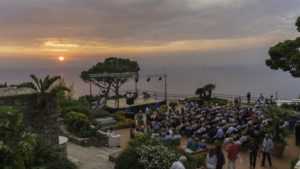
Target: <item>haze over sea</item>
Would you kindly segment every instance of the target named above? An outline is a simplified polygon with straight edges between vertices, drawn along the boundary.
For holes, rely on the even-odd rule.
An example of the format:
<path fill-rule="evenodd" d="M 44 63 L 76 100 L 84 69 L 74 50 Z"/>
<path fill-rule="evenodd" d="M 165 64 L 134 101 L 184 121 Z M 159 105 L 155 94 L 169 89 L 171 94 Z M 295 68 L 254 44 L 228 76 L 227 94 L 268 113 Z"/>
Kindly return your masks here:
<path fill-rule="evenodd" d="M 265 61 L 268 57 L 268 49 L 273 46 L 288 39 L 292 40 L 300 36 L 295 23 L 300 14 L 300 0 L 175 0 L 53 0 L 29 0 L 25 1 L 15 0 L 0 0 L 0 83 L 8 82 L 9 84 L 20 83 L 30 81 L 29 75 L 34 74 L 40 78 L 50 75 L 61 75 L 69 85 L 74 84 L 74 97 L 89 94 L 89 86 L 80 79 L 80 72 L 89 68 L 108 57 L 118 57 L 129 58 L 138 62 L 141 69 L 140 74 L 167 74 L 167 90 L 169 94 L 180 94 L 193 95 L 196 89 L 208 83 L 216 84 L 215 93 L 245 96 L 247 92 L 251 92 L 253 97 L 263 93 L 266 98 L 278 92 L 278 98 L 284 99 L 297 98 L 300 93 L 300 78 L 294 78 L 287 72 L 272 70 L 265 65 Z M 158 81 L 158 77 L 147 82 L 144 78 L 139 82 L 138 89 L 164 92 L 164 81 Z M 125 84 L 121 90 L 134 90 L 134 81 Z M 93 94 L 98 94 L 97 88 L 93 86 Z"/>
<path fill-rule="evenodd" d="M 245 96 L 248 91 L 252 93 L 252 96 L 257 96 L 262 92 L 266 98 L 272 94 L 274 97 L 277 90 L 279 99 L 286 99 L 295 98 L 299 96 L 300 92 L 299 83 L 300 85 L 300 79 L 291 77 L 289 73 L 269 69 L 264 63 L 264 57 L 262 57 L 260 62 L 249 64 L 230 64 L 223 61 L 223 65 L 217 65 L 212 62 L 198 58 L 191 58 L 187 57 L 183 60 L 178 60 L 179 57 L 163 57 L 149 58 L 130 58 L 138 61 L 141 69 L 140 74 L 161 74 L 165 73 L 168 75 L 167 80 L 168 93 L 173 94 L 184 94 L 193 95 L 196 89 L 208 83 L 213 83 L 217 86 L 213 93 L 227 94 Z M 89 85 L 83 82 L 80 78 L 80 72 L 89 68 L 94 65 L 98 61 L 102 61 L 103 59 L 97 59 L 84 62 L 68 64 L 67 62 L 63 63 L 43 63 L 46 61 L 30 61 L 37 66 L 31 67 L 27 67 L 27 62 L 18 63 L 8 67 L 3 64 L 0 68 L 0 83 L 6 82 L 10 84 L 25 82 L 31 80 L 28 75 L 33 74 L 42 77 L 49 75 L 61 75 L 65 80 L 68 85 L 74 84 L 74 97 L 78 97 L 89 93 Z M 158 81 L 158 79 L 151 79 L 150 82 L 146 82 L 146 79 L 141 79 L 138 84 L 138 90 L 148 90 L 160 92 L 164 92 L 164 81 Z M 134 82 L 130 81 L 121 88 L 121 91 L 130 90 L 134 90 Z M 98 88 L 93 86 L 93 94 L 98 94 Z M 233 56 L 231 63 L 235 59 Z M 55 66 L 50 66 L 55 64 Z"/>

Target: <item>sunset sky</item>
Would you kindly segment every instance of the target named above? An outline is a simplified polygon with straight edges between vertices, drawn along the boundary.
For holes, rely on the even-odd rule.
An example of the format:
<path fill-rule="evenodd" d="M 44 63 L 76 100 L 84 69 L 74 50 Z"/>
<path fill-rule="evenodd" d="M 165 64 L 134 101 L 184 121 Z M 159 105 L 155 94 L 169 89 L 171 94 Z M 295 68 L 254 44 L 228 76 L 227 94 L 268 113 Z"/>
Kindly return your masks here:
<path fill-rule="evenodd" d="M 28 0 L 24 1 L 16 0 L 0 0 L 0 52 L 1 66 L 17 66 L 24 63 L 34 64 L 41 63 L 41 65 L 54 64 L 59 56 L 64 56 L 69 65 L 77 65 L 83 61 L 92 61 L 109 56 L 129 57 L 148 60 L 155 58 L 168 60 L 176 57 L 174 64 L 183 60 L 192 64 L 195 59 L 208 64 L 235 63 L 237 58 L 241 60 L 237 62 L 244 62 L 254 63 L 263 61 L 267 55 L 268 48 L 278 42 L 287 39 L 294 39 L 298 34 L 294 25 L 296 19 L 300 14 L 300 1 L 296 0 Z M 258 53 L 265 53 L 262 59 L 258 56 L 248 57 Z"/>

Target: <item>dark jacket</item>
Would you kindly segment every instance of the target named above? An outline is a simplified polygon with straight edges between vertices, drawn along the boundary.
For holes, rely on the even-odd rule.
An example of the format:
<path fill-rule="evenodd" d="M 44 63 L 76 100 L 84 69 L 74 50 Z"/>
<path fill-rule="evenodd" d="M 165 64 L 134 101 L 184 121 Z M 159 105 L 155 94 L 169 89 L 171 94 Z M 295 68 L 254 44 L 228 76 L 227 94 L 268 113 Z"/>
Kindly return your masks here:
<path fill-rule="evenodd" d="M 222 167 L 225 163 L 225 158 L 223 153 L 222 152 L 218 152 L 216 153 L 217 161 L 216 169 L 222 169 Z"/>

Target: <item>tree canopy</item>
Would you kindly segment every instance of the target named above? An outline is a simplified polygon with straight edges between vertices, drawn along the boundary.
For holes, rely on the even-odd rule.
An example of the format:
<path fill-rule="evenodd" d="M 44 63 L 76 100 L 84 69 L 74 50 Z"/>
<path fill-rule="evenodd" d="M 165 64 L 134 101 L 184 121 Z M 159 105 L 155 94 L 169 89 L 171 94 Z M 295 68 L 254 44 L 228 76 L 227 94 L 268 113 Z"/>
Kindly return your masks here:
<path fill-rule="evenodd" d="M 298 37 L 294 40 L 287 40 L 283 42 L 280 42 L 274 46 L 270 48 L 268 52 L 270 57 L 270 58 L 266 60 L 266 65 L 272 69 L 276 70 L 280 69 L 284 71 L 288 71 L 293 77 L 300 77 L 300 50 L 299 52 L 300 46 L 300 37 Z M 297 27 L 297 29 L 300 33 L 300 18 L 299 16 L 295 24 Z"/>
<path fill-rule="evenodd" d="M 201 88 L 196 89 L 195 94 L 199 96 L 201 98 L 207 99 L 211 99 L 212 93 L 212 89 L 213 91 L 216 87 L 216 85 L 211 83 L 209 84 L 207 84 Z"/>
<path fill-rule="evenodd" d="M 121 85 L 128 81 L 130 77 L 125 78 L 111 77 L 103 77 L 91 78 L 90 75 L 92 74 L 113 73 L 139 72 L 140 68 L 136 61 L 132 61 L 129 59 L 111 57 L 105 59 L 104 62 L 99 62 L 91 68 L 85 71 L 81 72 L 80 76 L 83 81 L 87 83 L 91 83 L 99 87 L 101 92 L 105 95 L 107 96 L 112 89 L 117 96 Z"/>
<path fill-rule="evenodd" d="M 273 125 L 269 128 L 263 129 L 267 132 L 271 134 L 274 142 L 279 143 L 286 144 L 285 140 L 283 139 L 285 138 L 291 134 L 291 132 L 287 129 L 283 127 L 280 127 L 282 122 L 289 119 L 291 115 L 291 111 L 277 108 L 275 107 L 269 106 L 264 109 L 264 114 L 265 118 L 272 119 Z"/>

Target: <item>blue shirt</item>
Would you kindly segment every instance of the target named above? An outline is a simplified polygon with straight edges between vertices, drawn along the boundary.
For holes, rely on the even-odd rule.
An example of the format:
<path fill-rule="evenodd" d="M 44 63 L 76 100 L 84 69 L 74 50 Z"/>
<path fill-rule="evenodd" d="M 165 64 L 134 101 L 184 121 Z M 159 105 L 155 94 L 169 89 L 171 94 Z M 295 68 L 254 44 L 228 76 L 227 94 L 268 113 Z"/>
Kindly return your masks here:
<path fill-rule="evenodd" d="M 160 127 L 157 123 L 157 125 L 155 125 L 154 130 L 156 130 L 160 129 Z"/>
<path fill-rule="evenodd" d="M 196 123 L 195 125 L 194 123 L 190 128 L 190 130 L 195 130 L 197 127 Z"/>
<path fill-rule="evenodd" d="M 191 149 L 193 140 L 193 138 L 188 138 L 187 145 L 186 147 L 190 149 Z"/>
<path fill-rule="evenodd" d="M 165 140 L 171 140 L 172 139 L 172 135 L 166 135 L 165 138 Z"/>
<path fill-rule="evenodd" d="M 217 131 L 217 133 L 214 138 L 219 138 L 219 139 L 223 138 L 224 134 L 223 130 L 221 129 L 223 128 L 219 128 Z"/>
<path fill-rule="evenodd" d="M 205 144 L 201 143 L 199 145 L 200 150 L 201 149 L 205 149 L 207 146 Z"/>
<path fill-rule="evenodd" d="M 186 103 L 185 106 L 187 109 L 189 107 L 189 103 Z"/>

